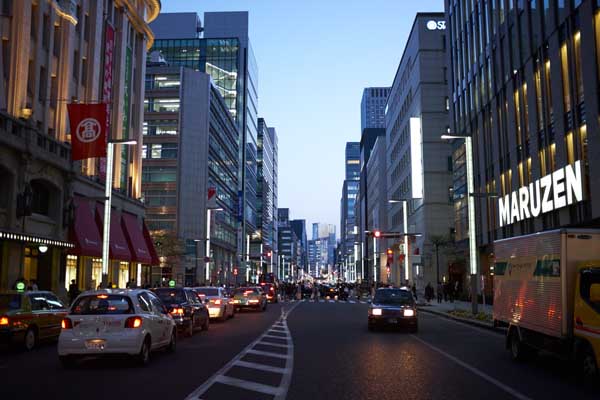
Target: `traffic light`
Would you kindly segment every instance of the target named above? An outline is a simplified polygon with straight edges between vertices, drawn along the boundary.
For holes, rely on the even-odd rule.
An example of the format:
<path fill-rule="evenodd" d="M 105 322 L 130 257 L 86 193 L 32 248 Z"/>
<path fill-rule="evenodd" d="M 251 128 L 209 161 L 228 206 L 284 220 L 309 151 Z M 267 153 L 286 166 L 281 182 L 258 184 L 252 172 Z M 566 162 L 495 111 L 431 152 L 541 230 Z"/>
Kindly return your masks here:
<path fill-rule="evenodd" d="M 381 232 L 379 230 L 375 230 L 374 233 L 374 237 L 376 238 L 380 238 L 381 236 Z"/>
<path fill-rule="evenodd" d="M 238 268 L 234 268 L 233 270 L 233 274 L 236 275 L 238 275 Z"/>
<path fill-rule="evenodd" d="M 391 265 L 393 262 L 393 250 L 391 249 L 387 249 L 387 255 L 388 265 Z"/>
<path fill-rule="evenodd" d="M 271 257 L 272 254 L 270 250 L 267 254 L 268 257 Z"/>

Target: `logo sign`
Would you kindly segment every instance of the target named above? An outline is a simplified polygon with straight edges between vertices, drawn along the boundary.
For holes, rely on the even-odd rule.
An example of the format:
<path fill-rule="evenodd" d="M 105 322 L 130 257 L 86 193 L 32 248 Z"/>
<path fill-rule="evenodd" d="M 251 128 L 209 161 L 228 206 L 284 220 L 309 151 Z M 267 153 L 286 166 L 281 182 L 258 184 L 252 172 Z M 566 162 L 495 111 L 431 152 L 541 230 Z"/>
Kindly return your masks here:
<path fill-rule="evenodd" d="M 535 218 L 542 214 L 579 202 L 583 201 L 583 178 L 581 161 L 577 161 L 572 165 L 568 165 L 553 172 L 509 194 L 498 200 L 499 222 L 500 227 L 531 218 Z"/>
<path fill-rule="evenodd" d="M 217 191 L 215 187 L 210 187 L 208 188 L 207 199 L 207 208 L 210 209 L 214 209 L 218 207 L 217 202 Z"/>
<path fill-rule="evenodd" d="M 426 23 L 427 30 L 445 30 L 446 28 L 446 21 L 439 21 L 431 20 Z"/>
<path fill-rule="evenodd" d="M 170 280 L 168 283 L 169 287 L 173 288 L 173 286 L 174 288 L 176 284 L 175 280 Z"/>
<path fill-rule="evenodd" d="M 18 291 L 24 291 L 25 289 L 25 283 L 23 282 L 18 282 L 16 285 L 17 292 Z"/>
<path fill-rule="evenodd" d="M 71 132 L 72 160 L 79 160 L 97 157 L 106 157 L 107 142 L 106 129 L 106 104 L 68 104 L 67 106 L 69 115 Z"/>

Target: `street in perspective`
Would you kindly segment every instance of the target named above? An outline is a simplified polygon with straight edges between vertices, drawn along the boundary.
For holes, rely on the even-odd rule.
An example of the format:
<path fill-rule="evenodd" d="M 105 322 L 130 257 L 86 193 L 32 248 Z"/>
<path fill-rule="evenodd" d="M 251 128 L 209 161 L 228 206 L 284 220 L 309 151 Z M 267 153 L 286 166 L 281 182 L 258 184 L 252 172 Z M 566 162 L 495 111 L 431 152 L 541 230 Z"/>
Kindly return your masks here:
<path fill-rule="evenodd" d="M 0 399 L 87 399 L 277 400 L 332 399 L 600 399 L 600 1 L 592 0 L 301 0 L 0 0 Z"/>

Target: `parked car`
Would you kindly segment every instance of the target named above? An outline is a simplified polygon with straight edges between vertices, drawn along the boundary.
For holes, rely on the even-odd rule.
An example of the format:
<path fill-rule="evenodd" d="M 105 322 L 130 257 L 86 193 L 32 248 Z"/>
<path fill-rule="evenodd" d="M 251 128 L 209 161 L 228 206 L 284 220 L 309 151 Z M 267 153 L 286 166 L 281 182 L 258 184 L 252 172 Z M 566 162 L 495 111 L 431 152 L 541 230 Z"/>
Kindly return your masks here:
<path fill-rule="evenodd" d="M 0 295 L 0 343 L 22 345 L 24 349 L 30 351 L 42 340 L 56 340 L 61 332 L 61 322 L 68 310 L 53 292 L 45 291 L 2 291 Z"/>
<path fill-rule="evenodd" d="M 62 327 L 58 344 L 58 353 L 61 363 L 67 368 L 73 366 L 77 359 L 87 356 L 104 356 L 121 354 L 133 356 L 142 365 L 149 364 L 151 352 L 162 348 L 175 352 L 177 339 L 175 322 L 162 302 L 153 292 L 141 289 L 105 289 L 96 291 L 87 291 L 79 295 L 75 300 L 68 315 L 62 320 Z"/>
<path fill-rule="evenodd" d="M 152 290 L 162 301 L 175 321 L 178 328 L 183 331 L 190 338 L 196 329 L 205 330 L 209 330 L 209 312 L 207 308 L 200 300 L 197 293 L 190 288 L 157 288 Z"/>
<path fill-rule="evenodd" d="M 266 294 L 267 300 L 267 301 L 271 303 L 277 303 L 278 301 L 275 285 L 272 283 L 263 282 L 259 285 Z"/>
<path fill-rule="evenodd" d="M 247 308 L 265 311 L 267 307 L 267 301 L 266 294 L 258 287 L 240 287 L 235 290 L 233 297 L 233 303 L 236 310 Z"/>
<path fill-rule="evenodd" d="M 385 288 L 379 288 L 376 292 L 368 311 L 368 326 L 369 330 L 374 330 L 375 328 L 387 326 L 392 327 L 408 327 L 412 333 L 418 332 L 418 325 L 416 304 L 412 294 L 409 289 Z"/>
<path fill-rule="evenodd" d="M 230 297 L 222 287 L 196 287 L 194 289 L 203 300 L 208 309 L 210 318 L 216 318 L 221 321 L 225 321 L 229 318 L 233 318 L 235 313 L 235 309 Z"/>

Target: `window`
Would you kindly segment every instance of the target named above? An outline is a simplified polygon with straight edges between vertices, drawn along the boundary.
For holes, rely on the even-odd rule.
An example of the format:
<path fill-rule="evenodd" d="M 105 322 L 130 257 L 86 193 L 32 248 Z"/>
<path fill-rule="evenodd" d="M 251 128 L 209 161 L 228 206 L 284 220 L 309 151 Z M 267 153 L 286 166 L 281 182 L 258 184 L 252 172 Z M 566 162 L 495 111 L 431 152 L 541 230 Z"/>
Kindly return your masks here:
<path fill-rule="evenodd" d="M 574 56 L 576 79 L 575 87 L 576 91 L 576 100 L 578 104 L 583 103 L 584 99 L 584 93 L 583 76 L 581 61 L 581 34 L 579 30 L 573 35 L 574 51 Z"/>
<path fill-rule="evenodd" d="M 32 197 L 32 212 L 38 214 L 45 215 L 49 215 L 50 201 L 50 191 L 43 183 L 36 181 L 31 181 Z"/>
<path fill-rule="evenodd" d="M 74 280 L 77 282 L 77 256 L 73 255 L 67 255 L 66 266 L 65 281 L 65 288 L 68 292 L 71 281 Z"/>
<path fill-rule="evenodd" d="M 61 47 L 61 35 L 60 26 L 58 25 L 54 25 L 53 46 L 53 54 L 56 58 L 60 57 Z"/>
<path fill-rule="evenodd" d="M 46 68 L 42 67 L 40 67 L 39 87 L 38 94 L 38 98 L 40 102 L 45 102 L 47 97 L 47 72 Z"/>
<path fill-rule="evenodd" d="M 79 68 L 80 58 L 79 51 L 75 50 L 74 52 L 73 61 L 73 66 L 72 71 L 74 80 L 78 83 L 79 75 Z"/>
<path fill-rule="evenodd" d="M 150 298 L 149 298 L 147 293 L 142 293 L 138 295 L 138 302 L 141 309 L 146 312 L 151 312 L 152 309 L 151 302 Z"/>
<path fill-rule="evenodd" d="M 580 292 L 581 298 L 597 312 L 600 312 L 600 297 L 599 299 L 600 291 L 600 270 L 596 267 L 594 268 L 586 269 L 581 271 L 580 280 Z"/>
<path fill-rule="evenodd" d="M 564 112 L 571 112 L 570 84 L 569 73 L 569 65 L 567 43 L 565 42 L 561 45 L 560 54 L 561 61 L 562 83 L 563 92 Z"/>
<path fill-rule="evenodd" d="M 176 167 L 143 167 L 142 178 L 144 182 L 175 182 L 177 174 Z"/>
<path fill-rule="evenodd" d="M 90 23 L 89 18 L 90 20 L 89 14 L 85 14 L 84 21 L 84 40 L 89 42 L 90 38 Z"/>
<path fill-rule="evenodd" d="M 99 315 L 130 314 L 134 313 L 133 305 L 129 297 L 121 295 L 103 294 L 80 297 L 72 307 L 71 310 L 71 314 L 76 315 Z"/>
<path fill-rule="evenodd" d="M 164 98 L 153 98 L 155 99 L 144 100 L 144 110 L 148 112 L 178 112 L 180 105 L 180 99 Z"/>
<path fill-rule="evenodd" d="M 156 143 L 151 145 L 150 158 L 155 159 L 176 159 L 178 152 L 178 147 L 177 143 Z"/>
<path fill-rule="evenodd" d="M 48 14 L 44 14 L 43 19 L 42 43 L 44 50 L 48 50 L 49 43 L 50 29 L 50 18 Z"/>

